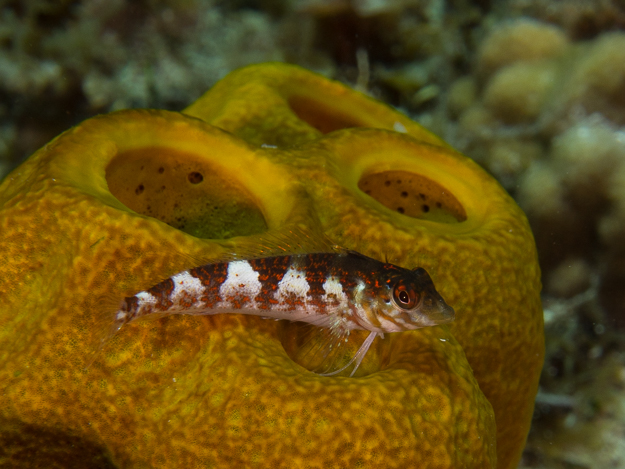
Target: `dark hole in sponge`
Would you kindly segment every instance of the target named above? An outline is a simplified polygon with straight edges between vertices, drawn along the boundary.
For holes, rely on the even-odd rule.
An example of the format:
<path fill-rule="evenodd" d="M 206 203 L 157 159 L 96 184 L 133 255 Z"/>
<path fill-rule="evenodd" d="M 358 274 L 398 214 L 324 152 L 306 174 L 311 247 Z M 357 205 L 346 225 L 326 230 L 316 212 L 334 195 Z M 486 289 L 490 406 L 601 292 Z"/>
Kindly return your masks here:
<path fill-rule="evenodd" d="M 353 330 L 347 338 L 341 342 L 341 347 L 328 347 L 327 330 L 303 322 L 279 321 L 277 325 L 278 338 L 287 354 L 294 362 L 307 369 L 316 373 L 336 371 L 347 364 L 357 351 L 367 336 L 368 331 Z M 371 346 L 354 376 L 361 377 L 385 369 L 388 363 L 391 347 L 387 341 L 378 339 Z M 350 365 L 347 369 L 336 376 L 349 377 L 354 367 Z"/>
<path fill-rule="evenodd" d="M 193 184 L 198 184 L 202 182 L 204 178 L 202 174 L 194 171 L 188 174 L 188 180 Z"/>
<path fill-rule="evenodd" d="M 5 463 L 1 467 L 44 468 L 107 469 L 115 469 L 119 467 L 115 464 L 108 448 L 90 440 L 86 437 L 58 428 L 40 426 L 15 420 L 0 420 L 0 446 Z"/>
<path fill-rule="evenodd" d="M 423 219 L 443 223 L 457 223 L 466 220 L 466 213 L 462 205 L 449 189 L 444 187 L 435 181 L 420 174 L 397 170 L 370 174 L 362 177 L 358 184 L 359 189 L 386 207 L 408 217 Z"/>
<path fill-rule="evenodd" d="M 318 130 L 323 133 L 328 133 L 336 130 L 353 127 L 361 127 L 367 125 L 359 119 L 327 104 L 312 98 L 295 95 L 289 97 L 288 102 L 291 109 L 299 118 Z"/>
<path fill-rule="evenodd" d="M 191 153 L 178 151 L 170 148 L 150 147 L 122 152 L 114 158 L 106 169 L 106 178 L 110 192 L 127 207 L 138 213 L 152 217 L 184 232 L 200 238 L 221 239 L 264 232 L 267 228 L 262 212 L 249 192 L 235 179 L 205 160 Z"/>

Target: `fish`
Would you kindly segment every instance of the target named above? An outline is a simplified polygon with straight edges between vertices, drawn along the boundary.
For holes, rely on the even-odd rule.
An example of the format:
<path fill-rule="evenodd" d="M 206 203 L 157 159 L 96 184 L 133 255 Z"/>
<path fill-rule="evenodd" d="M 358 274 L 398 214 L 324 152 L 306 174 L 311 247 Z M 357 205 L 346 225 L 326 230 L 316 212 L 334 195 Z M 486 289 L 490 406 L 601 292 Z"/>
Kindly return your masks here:
<path fill-rule="evenodd" d="M 357 370 L 376 337 L 384 338 L 384 334 L 412 330 L 449 323 L 454 320 L 455 312 L 438 293 L 430 276 L 423 267 L 409 269 L 371 258 L 352 250 L 335 247 L 331 252 L 319 252 L 277 255 L 210 263 L 182 271 L 135 295 L 124 298 L 114 316 L 113 334 L 127 324 L 145 317 L 178 314 L 204 315 L 223 314 L 243 314 L 283 320 L 303 322 L 324 329 L 335 338 L 334 344 L 346 339 L 351 330 L 363 330 L 371 332 L 349 362 L 339 369 L 326 373 L 319 371 L 321 376 L 333 376 L 353 365 L 352 377 Z"/>

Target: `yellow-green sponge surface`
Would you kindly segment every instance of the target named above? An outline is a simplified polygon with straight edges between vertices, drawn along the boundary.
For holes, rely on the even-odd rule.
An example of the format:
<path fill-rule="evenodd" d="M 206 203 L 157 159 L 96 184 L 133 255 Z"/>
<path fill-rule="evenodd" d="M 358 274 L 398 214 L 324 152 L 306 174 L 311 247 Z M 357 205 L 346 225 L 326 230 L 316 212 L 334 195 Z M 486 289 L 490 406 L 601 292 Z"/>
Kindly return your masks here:
<path fill-rule="evenodd" d="M 159 111 L 123 111 L 87 120 L 39 150 L 0 184 L 0 466 L 64 467 L 79 460 L 84 467 L 471 468 L 516 466 L 528 431 L 543 353 L 539 274 L 533 240 L 524 215 L 500 187 L 475 164 L 399 113 L 339 84 L 293 66 L 267 63 L 235 71 L 182 113 Z M 119 301 L 183 269 L 238 251 L 255 253 L 260 239 L 288 240 L 294 227 L 313 234 L 324 233 L 332 242 L 411 268 L 426 267 L 440 293 L 457 311 L 453 325 L 390 335 L 374 344 L 357 377 L 320 377 L 291 360 L 298 346 L 291 338 L 299 327 L 256 317 L 224 315 L 202 317 L 176 316 L 130 323 L 101 347 Z M 367 334 L 355 334 L 349 340 L 356 344 Z"/>

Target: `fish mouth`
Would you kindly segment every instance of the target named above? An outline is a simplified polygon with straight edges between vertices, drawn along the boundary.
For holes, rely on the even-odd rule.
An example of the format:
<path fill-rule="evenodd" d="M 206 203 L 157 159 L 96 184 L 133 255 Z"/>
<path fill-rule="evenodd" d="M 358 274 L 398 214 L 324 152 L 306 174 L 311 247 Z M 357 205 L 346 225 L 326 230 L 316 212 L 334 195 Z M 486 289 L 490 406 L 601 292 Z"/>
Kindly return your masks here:
<path fill-rule="evenodd" d="M 438 325 L 452 322 L 455 318 L 455 312 L 453 308 L 446 303 L 439 293 L 435 290 L 430 290 L 425 295 L 419 309 L 424 323 L 428 325 Z"/>

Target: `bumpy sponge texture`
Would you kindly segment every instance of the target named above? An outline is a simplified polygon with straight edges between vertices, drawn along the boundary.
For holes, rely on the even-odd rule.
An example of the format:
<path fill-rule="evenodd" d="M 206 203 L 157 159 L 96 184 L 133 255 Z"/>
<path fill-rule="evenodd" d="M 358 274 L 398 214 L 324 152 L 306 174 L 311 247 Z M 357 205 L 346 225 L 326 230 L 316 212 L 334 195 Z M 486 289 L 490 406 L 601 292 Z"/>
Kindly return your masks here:
<path fill-rule="evenodd" d="M 8 177 L 0 187 L 2 206 L 1 229 L 0 306 L 0 379 L 5 405 L 0 409 L 1 437 L 11 442 L 8 462 L 24 448 L 43 443 L 34 436 L 49 433 L 82 444 L 87 458 L 124 467 L 258 466 L 263 467 L 514 467 L 529 427 L 543 351 L 538 271 L 532 238 L 523 214 L 503 190 L 476 165 L 403 116 L 337 84 L 294 67 L 271 64 L 237 71 L 182 114 L 162 111 L 125 111 L 91 119 L 54 140 Z M 338 244 L 409 267 L 425 266 L 444 298 L 456 309 L 456 324 L 393 335 L 379 342 L 357 378 L 317 376 L 289 359 L 283 324 L 259 318 L 228 315 L 201 317 L 175 316 L 129 324 L 107 342 L 89 368 L 85 369 L 107 331 L 117 301 L 185 268 L 252 248 L 261 237 L 287 238 L 294 224 L 311 233 L 321 232 Z M 281 101 L 268 109 L 261 106 L 282 93 L 279 83 L 305 79 L 313 103 Z M 338 116 L 339 128 L 327 134 L 297 116 L 323 112 Z M 78 450 L 64 450 L 45 456 L 52 464 L 71 460 Z M 371 108 L 367 122 L 354 121 L 349 109 Z M 249 117 L 263 114 L 284 125 L 267 127 L 264 120 Z M 30 429 L 22 440 L 9 437 L 17 427 Z M 244 99 L 247 85 L 258 101 Z M 370 129 L 375 119 L 386 124 Z M 405 199 L 404 214 L 396 204 Z"/>

